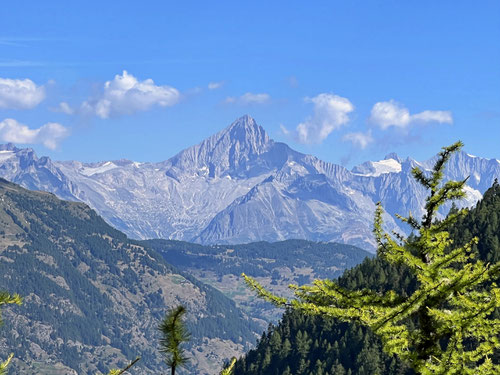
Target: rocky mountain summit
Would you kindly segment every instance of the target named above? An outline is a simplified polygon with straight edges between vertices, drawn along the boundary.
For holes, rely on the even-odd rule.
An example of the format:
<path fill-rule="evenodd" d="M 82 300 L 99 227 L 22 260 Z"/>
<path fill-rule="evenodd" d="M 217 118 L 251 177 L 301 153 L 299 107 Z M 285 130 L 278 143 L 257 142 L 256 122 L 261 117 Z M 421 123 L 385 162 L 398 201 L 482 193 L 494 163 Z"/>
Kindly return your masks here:
<path fill-rule="evenodd" d="M 285 144 L 273 141 L 256 121 L 248 116 L 243 116 L 222 131 L 160 163 L 139 163 L 127 160 L 86 163 L 75 161 L 57 162 L 45 157 L 40 158 L 30 149 L 20 149 L 5 144 L 0 150 L 0 176 L 29 188 L 52 192 L 62 198 L 85 202 L 91 206 L 111 224 L 134 238 L 161 238 L 191 241 L 206 244 L 240 243 L 264 240 L 307 239 L 317 241 L 336 241 L 355 245 L 373 251 L 372 222 L 376 202 L 381 201 L 388 213 L 386 220 L 387 229 L 406 232 L 408 228 L 401 227 L 393 219 L 395 213 L 421 215 L 425 192 L 414 182 L 410 170 L 417 165 L 426 170 L 432 165 L 432 160 L 418 162 L 410 158 L 403 160 L 394 154 L 389 154 L 384 160 L 366 162 L 351 170 L 295 151 Z M 461 205 L 473 205 L 500 174 L 499 160 L 476 157 L 462 152 L 453 157 L 446 170 L 446 179 L 462 179 L 470 175 L 467 199 Z"/>

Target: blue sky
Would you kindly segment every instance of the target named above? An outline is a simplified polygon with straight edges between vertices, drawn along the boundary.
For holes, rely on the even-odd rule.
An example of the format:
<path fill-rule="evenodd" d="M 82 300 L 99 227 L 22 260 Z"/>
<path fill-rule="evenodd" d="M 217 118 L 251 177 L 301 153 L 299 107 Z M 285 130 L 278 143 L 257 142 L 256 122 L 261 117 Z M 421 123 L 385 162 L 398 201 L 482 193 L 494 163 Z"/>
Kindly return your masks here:
<path fill-rule="evenodd" d="M 428 158 L 445 145 L 461 139 L 470 153 L 491 158 L 500 158 L 500 1 L 283 1 L 265 2 L 205 1 L 40 2 L 20 1 L 3 3 L 0 12 L 0 142 L 12 141 L 21 147 L 28 146 L 57 160 L 98 161 L 125 158 L 140 161 L 160 161 L 220 130 L 242 114 L 250 114 L 276 140 L 285 142 L 295 149 L 349 167 L 366 160 L 380 159 L 392 151 L 419 159 Z"/>

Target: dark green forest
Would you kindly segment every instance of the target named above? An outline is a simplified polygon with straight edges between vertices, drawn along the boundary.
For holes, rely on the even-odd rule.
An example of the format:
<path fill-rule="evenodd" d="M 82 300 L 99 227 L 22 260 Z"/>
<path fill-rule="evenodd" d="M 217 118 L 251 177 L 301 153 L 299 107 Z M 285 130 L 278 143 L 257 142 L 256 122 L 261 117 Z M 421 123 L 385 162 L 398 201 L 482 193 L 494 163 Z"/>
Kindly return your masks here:
<path fill-rule="evenodd" d="M 356 324 L 342 323 L 336 320 L 315 316 L 306 316 L 296 311 L 287 310 L 279 324 L 270 327 L 262 336 L 256 348 L 237 361 L 235 368 L 235 375 L 259 375 L 304 374 L 308 375 L 369 374 L 412 374 L 413 371 L 400 362 L 397 358 L 388 356 L 383 352 L 380 340 L 367 329 Z M 500 212 L 500 186 L 497 182 L 485 193 L 483 199 L 453 226 L 450 234 L 455 243 L 459 245 L 466 243 L 476 236 L 480 239 L 476 247 L 482 261 L 495 262 L 500 258 L 500 224 L 498 216 Z M 408 270 L 401 266 L 393 266 L 377 258 L 367 258 L 363 263 L 344 273 L 338 280 L 340 285 L 349 289 L 367 288 L 378 291 L 394 290 L 404 295 L 409 294 L 417 287 L 416 280 Z M 499 353 L 495 353 L 494 361 L 499 362 Z"/>
<path fill-rule="evenodd" d="M 303 267 L 312 267 L 315 278 L 336 277 L 341 275 L 345 269 L 354 267 L 372 254 L 355 246 L 337 243 L 315 242 L 304 240 L 288 240 L 271 243 L 262 241 L 245 244 L 205 246 L 181 241 L 155 239 L 139 242 L 159 252 L 167 262 L 182 270 L 190 270 L 194 269 L 214 272 L 217 277 L 231 274 L 239 277 L 243 271 L 258 277 L 271 277 L 275 283 L 281 278 L 278 269 L 285 267 L 293 269 Z M 294 278 L 297 283 L 308 283 L 313 280 L 307 275 L 299 275 Z"/>

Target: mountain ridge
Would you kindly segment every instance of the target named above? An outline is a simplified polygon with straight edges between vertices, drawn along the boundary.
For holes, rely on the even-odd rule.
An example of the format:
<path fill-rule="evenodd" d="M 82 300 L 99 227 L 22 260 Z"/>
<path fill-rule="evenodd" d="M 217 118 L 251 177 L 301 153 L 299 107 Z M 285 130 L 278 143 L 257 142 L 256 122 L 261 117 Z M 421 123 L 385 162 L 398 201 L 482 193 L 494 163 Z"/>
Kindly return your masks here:
<path fill-rule="evenodd" d="M 111 224 L 133 238 L 162 238 L 197 242 L 208 244 L 260 241 L 276 241 L 295 238 L 317 241 L 337 241 L 355 245 L 372 251 L 376 248 L 372 236 L 372 222 L 376 202 L 381 201 L 387 212 L 386 221 L 387 229 L 408 232 L 407 228 L 395 222 L 393 218 L 395 213 L 405 214 L 408 210 L 419 216 L 425 193 L 413 180 L 410 170 L 416 165 L 429 169 L 433 159 L 421 162 L 408 158 L 404 160 L 394 153 L 387 155 L 384 160 L 364 162 L 350 170 L 343 167 L 294 150 L 284 143 L 273 141 L 255 120 L 246 114 L 218 133 L 162 162 L 154 163 L 140 163 L 126 160 L 95 163 L 59 162 L 46 158 L 38 158 L 31 149 L 15 149 L 0 157 L 0 176 L 32 189 L 51 191 L 61 198 L 85 202 L 95 209 Z M 500 175 L 500 163 L 495 159 L 484 159 L 461 152 L 452 158 L 445 173 L 447 179 L 462 179 L 470 175 L 467 199 L 460 204 L 467 206 L 473 205 Z"/>
<path fill-rule="evenodd" d="M 233 302 L 216 290 L 165 262 L 161 255 L 146 246 L 130 240 L 122 233 L 111 227 L 84 203 L 60 200 L 52 193 L 30 191 L 0 178 L 0 288 L 23 296 L 24 304 L 3 310 L 4 325 L 0 331 L 0 349 L 4 352 L 15 352 L 14 372 L 30 375 L 49 374 L 106 373 L 110 367 L 121 367 L 137 355 L 143 358 L 134 371 L 138 374 L 156 374 L 163 361 L 157 349 L 157 326 L 168 309 L 181 303 L 188 309 L 187 324 L 193 335 L 188 349 L 191 359 L 189 372 L 201 374 L 217 374 L 223 361 L 242 352 L 246 346 L 252 344 L 258 326 L 239 310 Z"/>

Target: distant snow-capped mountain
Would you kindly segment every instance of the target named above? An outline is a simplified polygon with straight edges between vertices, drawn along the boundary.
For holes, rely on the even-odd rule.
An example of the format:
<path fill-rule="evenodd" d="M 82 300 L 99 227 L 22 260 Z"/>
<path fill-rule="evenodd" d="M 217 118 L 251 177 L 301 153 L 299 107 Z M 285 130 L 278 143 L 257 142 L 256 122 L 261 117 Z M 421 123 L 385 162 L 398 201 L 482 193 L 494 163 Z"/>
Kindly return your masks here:
<path fill-rule="evenodd" d="M 31 189 L 50 191 L 62 198 L 82 201 L 90 205 L 112 225 L 134 238 L 166 238 L 209 243 L 238 243 L 261 240 L 273 241 L 294 238 L 322 241 L 339 241 L 374 250 L 372 227 L 375 202 L 381 201 L 387 211 L 386 224 L 389 230 L 407 231 L 392 219 L 395 213 L 421 215 L 426 192 L 412 179 L 411 170 L 416 164 L 425 170 L 432 168 L 433 160 L 418 162 L 409 158 L 403 161 L 396 154 L 389 154 L 384 160 L 364 163 L 350 170 L 295 151 L 285 144 L 273 141 L 262 128 L 250 116 L 243 116 L 222 131 L 160 163 L 139 163 L 127 160 L 111 161 L 90 164 L 76 161 L 56 162 L 46 157 L 38 158 L 32 149 L 19 149 L 11 145 L 0 146 L 0 176 Z M 462 179 L 470 175 L 467 190 L 468 195 L 461 205 L 473 205 L 500 174 L 500 161 L 472 156 L 462 152 L 454 156 L 447 167 L 446 179 Z"/>

